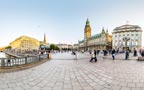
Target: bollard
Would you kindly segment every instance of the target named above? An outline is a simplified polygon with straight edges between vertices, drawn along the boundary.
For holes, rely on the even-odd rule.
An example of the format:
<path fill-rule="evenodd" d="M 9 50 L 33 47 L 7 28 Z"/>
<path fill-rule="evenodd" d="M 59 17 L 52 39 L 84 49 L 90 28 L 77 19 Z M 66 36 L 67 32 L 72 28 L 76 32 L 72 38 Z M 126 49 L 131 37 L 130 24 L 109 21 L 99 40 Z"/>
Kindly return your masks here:
<path fill-rule="evenodd" d="M 50 53 L 48 53 L 47 58 L 47 59 L 51 59 L 51 57 Z"/>

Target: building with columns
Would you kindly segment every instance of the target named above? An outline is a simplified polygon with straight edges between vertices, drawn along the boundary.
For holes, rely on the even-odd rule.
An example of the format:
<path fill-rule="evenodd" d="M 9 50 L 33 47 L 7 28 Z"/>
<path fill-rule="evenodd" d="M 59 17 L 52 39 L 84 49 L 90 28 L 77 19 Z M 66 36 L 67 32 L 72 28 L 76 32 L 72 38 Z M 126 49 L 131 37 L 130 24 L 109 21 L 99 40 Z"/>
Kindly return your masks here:
<path fill-rule="evenodd" d="M 96 35 L 91 35 L 91 29 L 89 20 L 87 18 L 86 24 L 84 30 L 84 39 L 79 41 L 78 42 L 79 50 L 84 50 L 85 51 L 94 49 L 99 50 L 107 50 L 112 48 L 112 37 L 108 32 L 108 30 L 106 30 L 103 28 L 101 32 L 102 33 L 94 34 Z"/>
<path fill-rule="evenodd" d="M 112 33 L 112 47 L 116 49 L 124 50 L 124 47 L 128 47 L 131 51 L 132 50 L 135 48 L 137 49 L 142 47 L 142 30 L 140 26 L 136 25 L 132 25 L 126 24 L 127 25 L 123 25 L 115 28 Z"/>

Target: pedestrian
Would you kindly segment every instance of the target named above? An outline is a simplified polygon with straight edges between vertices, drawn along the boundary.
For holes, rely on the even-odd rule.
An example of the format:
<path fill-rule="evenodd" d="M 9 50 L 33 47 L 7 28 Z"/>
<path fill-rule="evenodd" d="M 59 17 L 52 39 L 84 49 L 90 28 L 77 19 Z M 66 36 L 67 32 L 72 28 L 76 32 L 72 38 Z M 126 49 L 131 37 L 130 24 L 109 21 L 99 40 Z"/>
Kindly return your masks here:
<path fill-rule="evenodd" d="M 77 55 L 76 51 L 71 52 L 73 53 L 74 56 L 75 54 L 75 58 L 77 61 Z"/>
<path fill-rule="evenodd" d="M 104 50 L 104 56 L 108 55 L 107 54 L 107 50 Z"/>
<path fill-rule="evenodd" d="M 112 53 L 112 59 L 115 60 L 115 51 L 116 53 L 115 49 L 113 49 L 111 55 Z"/>
<path fill-rule="evenodd" d="M 135 48 L 134 49 L 134 56 L 137 56 L 137 52 Z"/>
<path fill-rule="evenodd" d="M 129 53 L 128 48 L 125 53 L 125 58 L 127 61 L 129 57 Z"/>
<path fill-rule="evenodd" d="M 97 52 L 98 51 L 94 50 L 95 60 L 96 63 L 97 61 L 97 57 L 96 56 Z"/>
<path fill-rule="evenodd" d="M 96 63 L 97 62 L 96 51 L 97 50 L 93 50 L 91 53 L 91 57 L 90 62 L 94 61 L 93 60 L 94 58 Z"/>

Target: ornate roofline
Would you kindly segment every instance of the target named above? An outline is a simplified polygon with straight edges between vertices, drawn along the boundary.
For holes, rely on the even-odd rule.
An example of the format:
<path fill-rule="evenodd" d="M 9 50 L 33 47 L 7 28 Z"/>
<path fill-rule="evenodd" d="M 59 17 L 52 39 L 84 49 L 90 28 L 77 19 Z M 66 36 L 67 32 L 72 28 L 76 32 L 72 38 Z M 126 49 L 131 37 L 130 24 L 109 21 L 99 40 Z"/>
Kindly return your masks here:
<path fill-rule="evenodd" d="M 125 32 L 130 31 L 142 31 L 141 27 L 137 25 L 133 25 L 125 24 L 127 25 L 122 25 L 113 29 L 113 32 L 123 31 L 127 31 Z"/>

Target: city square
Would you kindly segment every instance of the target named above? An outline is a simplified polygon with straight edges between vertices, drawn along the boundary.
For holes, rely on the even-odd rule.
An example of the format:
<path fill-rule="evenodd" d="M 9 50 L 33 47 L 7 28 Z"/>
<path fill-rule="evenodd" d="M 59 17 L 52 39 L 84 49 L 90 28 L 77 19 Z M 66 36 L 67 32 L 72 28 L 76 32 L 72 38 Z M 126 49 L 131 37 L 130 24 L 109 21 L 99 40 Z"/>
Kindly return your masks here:
<path fill-rule="evenodd" d="M 1 10 L 0 19 L 0 86 L 0 90 L 144 90 L 144 34 L 143 30 L 144 26 L 143 21 L 144 12 L 142 12 L 144 7 L 144 1 L 140 0 L 118 0 L 57 0 L 0 0 L 0 12 Z"/>
<path fill-rule="evenodd" d="M 73 55 L 69 52 L 64 52 L 62 53 L 56 53 L 52 54 L 52 59 L 44 63 L 34 67 L 24 70 L 14 72 L 6 73 L 0 73 L 0 90 L 143 90 L 144 88 L 144 75 L 143 77 L 144 70 L 143 72 L 144 66 L 144 62 L 135 60 L 135 58 L 134 57 L 129 59 L 130 60 L 124 60 L 124 54 L 117 56 L 116 60 L 112 60 L 111 55 L 107 56 L 104 59 L 103 55 L 98 55 L 97 57 L 98 61 L 96 62 L 89 62 L 91 56 L 87 53 L 77 53 L 77 60 L 76 60 L 74 55 Z"/>

